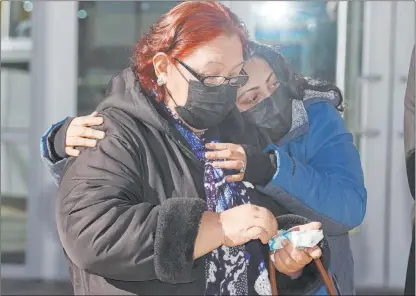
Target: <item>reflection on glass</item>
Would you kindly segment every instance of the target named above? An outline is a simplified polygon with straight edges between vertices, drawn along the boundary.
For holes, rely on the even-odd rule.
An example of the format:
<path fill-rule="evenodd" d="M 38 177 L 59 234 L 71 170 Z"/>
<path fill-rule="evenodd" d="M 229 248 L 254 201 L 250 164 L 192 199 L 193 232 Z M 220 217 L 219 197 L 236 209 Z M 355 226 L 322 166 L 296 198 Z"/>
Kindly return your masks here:
<path fill-rule="evenodd" d="M 329 4 L 325 1 L 310 1 L 306 2 L 302 1 L 263 1 L 261 2 L 256 2 L 257 10 L 256 27 L 255 38 L 260 42 L 276 46 L 278 46 L 287 59 L 289 60 L 293 69 L 306 75 L 325 80 L 331 82 L 335 82 L 335 77 L 337 37 L 336 5 Z"/>
<path fill-rule="evenodd" d="M 26 71 L 7 68 L 1 68 L 1 125 L 2 129 L 13 128 L 28 128 L 30 124 L 31 95 L 30 90 L 31 86 L 30 73 Z"/>
<path fill-rule="evenodd" d="M 30 1 L 11 1 L 10 6 L 10 31 L 9 33 L 10 37 L 31 37 L 31 12 L 33 8 L 33 3 Z"/>
<path fill-rule="evenodd" d="M 2 142 L 1 147 L 1 208 L 0 239 L 1 263 L 21 264 L 25 264 L 26 236 L 27 201 L 28 191 L 28 161 L 29 149 L 27 145 L 19 145 Z"/>
<path fill-rule="evenodd" d="M 175 6 L 178 2 L 170 1 L 148 1 L 134 2 L 104 1 L 100 2 L 90 1 L 80 1 L 78 14 L 79 24 L 79 29 L 78 100 L 78 114 L 84 115 L 92 112 L 99 103 L 103 100 L 106 88 L 111 78 L 128 65 L 131 53 L 135 43 L 149 27 L 152 24 L 163 14 Z"/>

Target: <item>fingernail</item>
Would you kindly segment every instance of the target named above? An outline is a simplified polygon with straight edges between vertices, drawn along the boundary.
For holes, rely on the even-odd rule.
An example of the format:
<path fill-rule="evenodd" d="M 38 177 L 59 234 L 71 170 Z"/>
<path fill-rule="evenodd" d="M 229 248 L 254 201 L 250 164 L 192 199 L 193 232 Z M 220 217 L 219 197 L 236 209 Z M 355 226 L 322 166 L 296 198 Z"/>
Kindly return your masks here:
<path fill-rule="evenodd" d="M 282 243 L 283 246 L 287 246 L 288 245 L 288 241 L 287 240 L 283 240 Z"/>
<path fill-rule="evenodd" d="M 211 153 L 207 152 L 205 155 L 206 158 L 211 158 Z"/>
<path fill-rule="evenodd" d="M 105 133 L 104 132 L 100 132 L 99 134 L 99 138 L 102 139 L 105 137 Z"/>

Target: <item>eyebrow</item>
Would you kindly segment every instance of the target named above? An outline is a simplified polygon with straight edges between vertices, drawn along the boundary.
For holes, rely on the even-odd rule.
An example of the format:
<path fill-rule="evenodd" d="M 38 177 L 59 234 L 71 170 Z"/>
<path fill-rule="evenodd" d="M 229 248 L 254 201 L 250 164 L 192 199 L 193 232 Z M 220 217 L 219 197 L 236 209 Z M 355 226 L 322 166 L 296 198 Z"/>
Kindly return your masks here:
<path fill-rule="evenodd" d="M 241 94 L 240 95 L 238 98 L 240 98 L 245 94 L 248 92 L 259 89 L 261 87 L 258 86 L 254 86 L 256 87 L 253 87 L 245 91 Z"/>
<path fill-rule="evenodd" d="M 244 61 L 241 62 L 232 68 L 231 70 L 234 70 L 244 64 Z"/>
<path fill-rule="evenodd" d="M 214 64 L 218 64 L 224 67 L 226 66 L 222 63 L 220 62 L 210 61 L 205 65 Z"/>
<path fill-rule="evenodd" d="M 260 87 L 258 86 L 254 86 L 256 87 L 253 87 L 243 92 L 238 98 L 240 98 L 245 94 L 248 92 L 259 89 Z M 268 83 L 272 77 L 274 73 L 275 72 L 271 72 L 266 80 L 266 83 Z"/>
<path fill-rule="evenodd" d="M 220 62 L 211 61 L 209 62 L 205 65 L 213 64 L 217 64 L 223 66 L 221 67 L 225 67 L 225 65 L 224 64 Z M 244 64 L 244 61 L 242 61 L 236 65 L 233 67 L 232 67 L 231 71 L 232 71 Z"/>

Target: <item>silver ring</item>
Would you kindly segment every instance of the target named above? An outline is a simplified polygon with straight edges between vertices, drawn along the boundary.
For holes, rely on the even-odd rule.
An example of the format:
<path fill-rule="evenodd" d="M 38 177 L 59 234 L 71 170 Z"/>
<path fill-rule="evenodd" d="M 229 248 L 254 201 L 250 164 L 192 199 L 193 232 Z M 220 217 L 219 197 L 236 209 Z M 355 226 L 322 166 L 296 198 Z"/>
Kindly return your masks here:
<path fill-rule="evenodd" d="M 240 173 L 245 173 L 246 169 L 246 162 L 242 160 L 240 160 L 242 164 L 242 168 L 240 169 Z"/>

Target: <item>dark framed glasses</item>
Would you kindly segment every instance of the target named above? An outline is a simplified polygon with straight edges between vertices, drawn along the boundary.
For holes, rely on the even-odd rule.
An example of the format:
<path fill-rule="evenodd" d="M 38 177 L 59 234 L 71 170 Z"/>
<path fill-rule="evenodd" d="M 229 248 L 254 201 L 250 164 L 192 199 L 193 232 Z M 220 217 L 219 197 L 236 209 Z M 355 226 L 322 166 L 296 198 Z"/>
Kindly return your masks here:
<path fill-rule="evenodd" d="M 228 85 L 236 87 L 240 87 L 244 85 L 248 80 L 249 76 L 247 74 L 244 70 L 241 71 L 239 75 L 232 77 L 226 77 L 218 75 L 207 75 L 207 76 L 199 74 L 186 64 L 180 60 L 176 58 L 173 58 L 180 64 L 191 74 L 199 81 L 204 85 L 208 87 L 214 87 L 219 86 L 223 84 L 228 83 Z"/>

